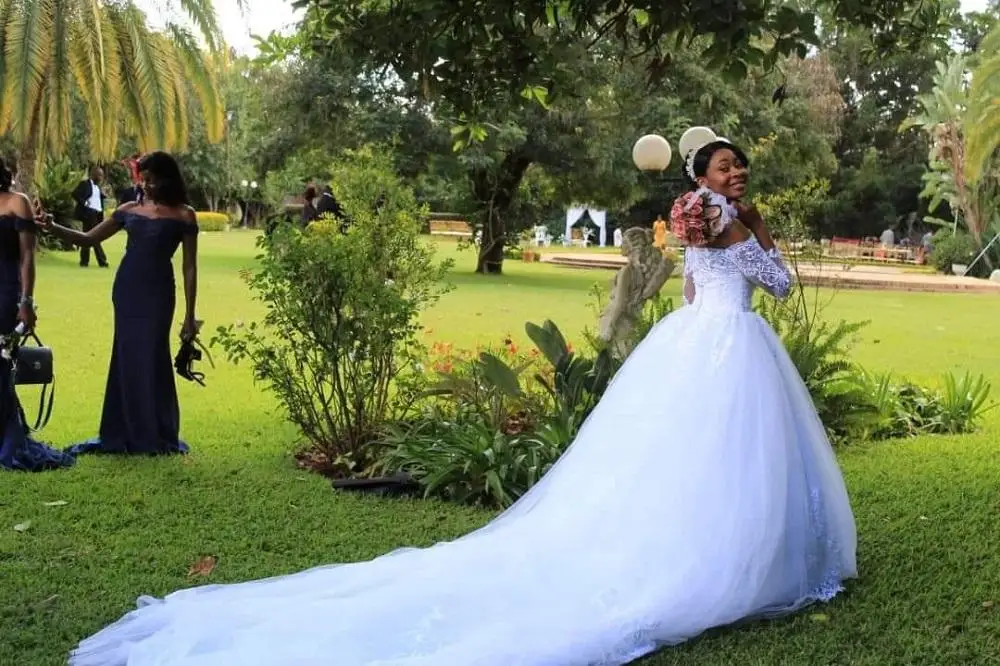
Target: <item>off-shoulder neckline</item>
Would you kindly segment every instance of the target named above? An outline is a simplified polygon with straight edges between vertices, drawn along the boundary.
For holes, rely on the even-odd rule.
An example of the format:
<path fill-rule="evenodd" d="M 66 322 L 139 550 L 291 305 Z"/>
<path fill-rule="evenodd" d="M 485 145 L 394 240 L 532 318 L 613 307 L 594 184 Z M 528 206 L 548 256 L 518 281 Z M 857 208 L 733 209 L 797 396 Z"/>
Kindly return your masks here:
<path fill-rule="evenodd" d="M 140 213 L 130 209 L 118 210 L 117 213 L 124 215 L 130 215 L 144 219 L 151 220 L 159 220 L 157 221 L 167 220 L 192 225 L 196 224 L 196 222 L 179 218 L 180 217 L 166 216 L 154 216 Z"/>
<path fill-rule="evenodd" d="M 724 252 L 745 244 L 753 242 L 754 243 L 758 243 L 756 236 L 752 234 L 747 238 L 733 243 L 725 247 L 706 247 L 708 246 L 693 249 L 709 250 L 716 252 Z"/>

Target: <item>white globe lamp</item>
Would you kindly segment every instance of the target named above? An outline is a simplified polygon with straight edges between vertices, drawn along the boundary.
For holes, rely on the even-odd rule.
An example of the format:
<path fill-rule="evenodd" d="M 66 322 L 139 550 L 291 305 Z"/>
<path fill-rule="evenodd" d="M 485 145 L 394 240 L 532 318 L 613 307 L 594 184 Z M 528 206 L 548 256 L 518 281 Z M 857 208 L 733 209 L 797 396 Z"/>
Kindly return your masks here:
<path fill-rule="evenodd" d="M 664 171 L 670 164 L 672 157 L 672 150 L 666 139 L 656 134 L 651 134 L 640 137 L 634 145 L 632 153 L 633 160 L 638 169 L 645 171 Z"/>
<path fill-rule="evenodd" d="M 718 140 L 716 134 L 708 127 L 697 126 L 689 129 L 682 135 L 678 143 L 678 149 L 682 159 L 686 159 L 690 152 L 698 150 L 708 144 Z"/>

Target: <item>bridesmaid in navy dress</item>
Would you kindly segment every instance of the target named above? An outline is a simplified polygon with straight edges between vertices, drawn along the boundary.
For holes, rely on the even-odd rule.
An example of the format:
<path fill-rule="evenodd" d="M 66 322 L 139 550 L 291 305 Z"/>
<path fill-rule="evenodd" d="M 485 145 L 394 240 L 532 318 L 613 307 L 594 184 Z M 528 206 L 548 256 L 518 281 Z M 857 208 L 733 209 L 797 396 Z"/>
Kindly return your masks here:
<path fill-rule="evenodd" d="M 61 239 L 80 245 L 98 244 L 123 229 L 127 234 L 126 250 L 115 278 L 112 297 L 114 312 L 114 339 L 100 428 L 99 437 L 70 448 L 70 453 L 157 454 L 184 453 L 188 448 L 179 438 L 179 408 L 170 347 L 170 332 L 174 320 L 176 292 L 172 258 L 179 246 L 183 247 L 183 275 L 185 298 L 185 313 L 181 330 L 181 340 L 192 340 L 197 333 L 195 313 L 197 282 L 197 225 L 194 210 L 190 208 L 185 184 L 176 160 L 165 152 L 153 152 L 139 161 L 144 201 L 122 204 L 111 216 L 89 231 L 84 233 L 45 221 L 44 226 Z"/>
<path fill-rule="evenodd" d="M 0 335 L 6 336 L 12 333 L 20 321 L 29 330 L 34 328 L 36 321 L 34 304 L 36 229 L 31 205 L 23 194 L 11 192 L 13 173 L 0 159 Z M 0 423 L 3 429 L 0 441 L 0 469 L 34 471 L 71 466 L 74 461 L 72 457 L 31 439 L 12 381 L 10 360 L 0 359 Z"/>

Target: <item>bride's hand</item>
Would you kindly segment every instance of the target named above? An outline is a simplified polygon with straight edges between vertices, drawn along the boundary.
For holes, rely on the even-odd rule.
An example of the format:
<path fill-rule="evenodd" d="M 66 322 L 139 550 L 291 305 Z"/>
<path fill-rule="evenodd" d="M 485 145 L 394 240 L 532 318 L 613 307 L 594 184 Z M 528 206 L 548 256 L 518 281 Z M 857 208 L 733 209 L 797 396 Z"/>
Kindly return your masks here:
<path fill-rule="evenodd" d="M 734 204 L 737 210 L 739 220 L 752 232 L 756 233 L 757 230 L 764 227 L 764 222 L 760 213 L 753 204 L 745 203 L 737 200 Z"/>

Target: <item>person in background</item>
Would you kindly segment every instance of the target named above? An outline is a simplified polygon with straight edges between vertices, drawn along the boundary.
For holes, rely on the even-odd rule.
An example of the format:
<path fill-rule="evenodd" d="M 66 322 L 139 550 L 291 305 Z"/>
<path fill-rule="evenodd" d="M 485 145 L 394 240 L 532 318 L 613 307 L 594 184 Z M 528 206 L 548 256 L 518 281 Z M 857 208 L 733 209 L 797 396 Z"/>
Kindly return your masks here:
<path fill-rule="evenodd" d="M 320 216 L 314 203 L 317 196 L 316 186 L 308 185 L 303 195 L 304 199 L 304 203 L 301 216 L 301 222 L 303 227 L 307 226 Z"/>
<path fill-rule="evenodd" d="M 119 206 L 129 203 L 140 202 L 142 198 L 143 194 L 141 186 L 137 184 L 134 184 L 119 191 L 116 198 Z"/>
<path fill-rule="evenodd" d="M 0 158 L 0 335 L 9 337 L 20 323 L 28 331 L 35 329 L 36 321 L 35 308 L 33 299 L 36 271 L 35 261 L 36 229 L 32 207 L 25 195 L 11 191 L 14 178 L 12 170 Z M 31 439 L 15 389 L 11 360 L 0 358 L 0 425 L 2 432 L 0 439 L 0 470 L 37 471 L 72 466 L 74 458 Z"/>
<path fill-rule="evenodd" d="M 895 247 L 895 232 L 890 228 L 886 228 L 882 233 L 880 237 L 880 241 L 881 245 L 885 248 L 891 248 Z"/>
<path fill-rule="evenodd" d="M 143 195 L 138 168 L 138 163 L 142 156 L 138 153 L 120 161 L 128 172 L 131 185 L 119 191 L 116 198 L 119 206 L 132 202 L 141 202 Z"/>
<path fill-rule="evenodd" d="M 92 452 L 116 454 L 166 454 L 187 452 L 187 446 L 179 438 L 180 414 L 170 347 L 170 331 L 174 320 L 176 292 L 172 259 L 178 247 L 183 247 L 182 267 L 186 308 L 180 333 L 182 341 L 194 340 L 199 330 L 195 317 L 197 283 L 197 250 L 198 228 L 194 211 L 188 204 L 187 189 L 176 160 L 165 152 L 153 152 L 143 157 L 139 164 L 145 196 L 142 203 L 128 203 L 117 209 L 110 217 L 84 233 L 55 224 L 48 218 L 42 218 L 43 226 L 59 238 L 78 245 L 96 245 L 124 229 L 128 237 L 126 251 L 115 279 L 112 295 L 114 314 L 114 337 L 99 437 L 70 448 L 74 455 Z"/>
<path fill-rule="evenodd" d="M 104 178 L 104 172 L 102 168 L 96 165 L 90 169 L 89 178 L 81 181 L 71 195 L 76 203 L 74 218 L 81 222 L 84 234 L 88 232 L 100 224 L 104 217 L 104 210 L 105 196 L 101 188 Z M 101 245 L 98 243 L 93 245 L 94 253 L 99 265 L 105 268 L 109 265 L 104 251 Z M 89 267 L 91 246 L 80 246 L 80 267 Z"/>
<path fill-rule="evenodd" d="M 653 245 L 662 252 L 666 249 L 667 243 L 667 224 L 659 214 L 653 225 L 653 230 L 654 238 Z"/>
<path fill-rule="evenodd" d="M 330 215 L 343 222 L 344 218 L 344 214 L 339 203 L 332 193 L 332 188 L 328 185 L 323 188 L 323 190 L 316 207 L 317 216 Z"/>

